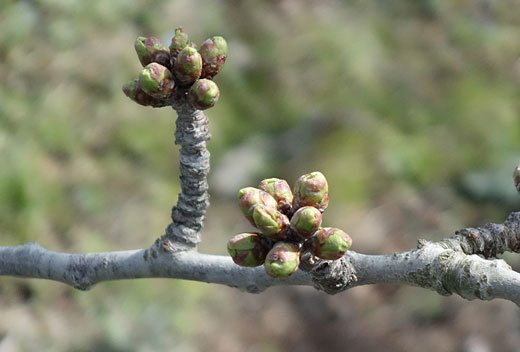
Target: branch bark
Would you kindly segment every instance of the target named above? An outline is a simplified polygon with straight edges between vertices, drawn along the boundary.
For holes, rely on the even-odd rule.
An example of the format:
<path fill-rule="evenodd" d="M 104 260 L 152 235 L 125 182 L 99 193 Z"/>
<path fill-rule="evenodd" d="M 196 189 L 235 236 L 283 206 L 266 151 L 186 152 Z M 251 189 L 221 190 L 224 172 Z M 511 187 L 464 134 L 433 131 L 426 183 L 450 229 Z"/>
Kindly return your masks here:
<path fill-rule="evenodd" d="M 520 236 L 520 212 L 511 214 L 503 224 L 489 224 L 477 229 L 468 228 L 457 232 L 455 236 L 439 242 L 419 241 L 417 248 L 409 251 L 387 255 L 365 255 L 350 250 L 342 259 L 335 261 L 316 260 L 308 255 L 304 256 L 300 270 L 286 279 L 275 279 L 267 276 L 262 268 L 245 268 L 237 266 L 229 257 L 202 254 L 185 248 L 165 238 L 156 241 L 150 248 L 130 251 L 83 254 L 71 254 L 48 251 L 35 243 L 12 247 L 0 247 L 0 275 L 47 279 L 63 282 L 83 291 L 100 282 L 110 280 L 144 278 L 172 278 L 198 281 L 225 285 L 256 294 L 274 285 L 308 285 L 332 294 L 358 286 L 379 283 L 396 283 L 413 285 L 433 290 L 442 295 L 457 294 L 466 299 L 490 300 L 496 298 L 506 299 L 520 305 L 520 274 L 514 271 L 501 259 L 486 259 L 478 255 L 482 252 L 491 253 L 486 248 L 500 248 L 506 251 L 518 251 L 517 241 Z M 482 238 L 486 239 L 484 247 L 476 247 L 467 243 L 479 243 Z"/>
<path fill-rule="evenodd" d="M 176 110 L 178 117 L 176 122 L 175 143 L 180 146 L 180 183 L 181 191 L 178 197 L 177 205 L 173 207 L 171 216 L 172 221 L 166 229 L 163 239 L 169 239 L 177 243 L 193 248 L 200 242 L 200 236 L 206 211 L 209 205 L 208 183 L 207 178 L 210 167 L 210 154 L 205 143 L 210 139 L 207 117 L 202 111 L 195 109 L 187 102 L 185 93 L 181 95 L 172 102 L 172 107 Z"/>
<path fill-rule="evenodd" d="M 186 250 L 173 247 L 173 243 L 166 240 L 156 242 L 151 248 L 137 250 L 81 254 L 55 252 L 47 250 L 34 242 L 12 247 L 0 247 L 0 275 L 44 279 L 62 282 L 80 290 L 87 290 L 99 282 L 111 280 L 147 278 L 169 278 L 191 280 L 226 285 L 254 293 L 260 292 L 271 286 L 280 285 L 305 285 L 311 282 L 309 275 L 302 271 L 286 279 L 281 280 L 272 278 L 266 275 L 264 270 L 260 268 L 245 268 L 237 266 L 229 257 L 202 254 L 192 250 Z"/>

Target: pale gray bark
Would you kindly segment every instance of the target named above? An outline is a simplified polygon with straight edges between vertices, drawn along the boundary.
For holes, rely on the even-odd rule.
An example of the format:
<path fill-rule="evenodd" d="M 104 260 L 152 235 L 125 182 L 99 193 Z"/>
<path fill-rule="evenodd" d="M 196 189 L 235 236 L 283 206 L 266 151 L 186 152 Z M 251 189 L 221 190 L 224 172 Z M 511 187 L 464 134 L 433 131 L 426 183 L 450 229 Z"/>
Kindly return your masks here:
<path fill-rule="evenodd" d="M 177 205 L 172 208 L 172 222 L 166 229 L 165 237 L 184 244 L 190 247 L 196 246 L 200 241 L 200 235 L 206 211 L 209 204 L 209 199 L 207 178 L 210 167 L 210 154 L 205 143 L 211 138 L 208 127 L 208 119 L 202 111 L 193 108 L 186 100 L 186 96 L 182 95 L 171 104 L 178 114 L 176 124 L 175 143 L 180 145 L 180 181 L 181 191 L 178 197 Z"/>
<path fill-rule="evenodd" d="M 308 275 L 303 271 L 284 280 L 276 280 L 267 276 L 261 268 L 243 268 L 235 265 L 229 257 L 202 254 L 192 250 L 174 248 L 172 243 L 167 241 L 158 243 L 147 249 L 98 253 L 79 254 L 54 252 L 47 250 L 35 243 L 30 243 L 19 246 L 7 247 L 0 247 L 0 275 L 47 279 L 62 282 L 81 290 L 86 290 L 99 282 L 111 280 L 145 278 L 172 278 L 190 280 L 221 284 L 239 288 L 251 292 L 259 292 L 270 286 L 290 284 L 303 285 L 310 282 Z"/>
<path fill-rule="evenodd" d="M 84 291 L 100 281 L 141 278 L 174 278 L 221 284 L 255 293 L 275 285 L 309 285 L 332 294 L 357 286 L 378 283 L 402 283 L 432 289 L 443 295 L 457 294 L 467 299 L 489 300 L 496 298 L 506 299 L 520 305 L 520 274 L 514 271 L 502 259 L 487 259 L 475 254 L 467 254 L 454 244 L 461 239 L 460 233 L 447 240 L 439 242 L 420 241 L 418 247 L 410 251 L 385 255 L 365 255 L 350 251 L 339 261 L 321 261 L 304 254 L 301 269 L 287 279 L 277 279 L 267 276 L 262 268 L 245 268 L 235 265 L 229 257 L 202 254 L 166 239 L 157 240 L 149 249 L 104 253 L 74 254 L 51 252 L 34 243 L 11 247 L 0 247 L 0 275 L 56 280 Z M 481 236 L 491 236 L 500 242 L 505 234 L 519 238 L 520 213 L 513 213 L 503 225 L 487 225 L 480 229 L 463 229 L 473 233 L 472 239 Z M 511 252 L 511 246 L 502 248 Z"/>

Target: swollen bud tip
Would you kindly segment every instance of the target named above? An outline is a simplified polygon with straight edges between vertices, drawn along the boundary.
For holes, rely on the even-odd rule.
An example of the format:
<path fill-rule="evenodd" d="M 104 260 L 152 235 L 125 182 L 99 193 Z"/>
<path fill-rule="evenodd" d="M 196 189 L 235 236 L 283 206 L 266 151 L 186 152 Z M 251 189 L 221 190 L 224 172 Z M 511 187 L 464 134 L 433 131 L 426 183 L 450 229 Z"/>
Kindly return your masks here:
<path fill-rule="evenodd" d="M 322 212 L 328 207 L 329 199 L 327 178 L 320 172 L 313 172 L 300 176 L 297 180 L 294 189 L 294 195 L 293 204 L 294 210 L 304 206 L 314 206 Z"/>
<path fill-rule="evenodd" d="M 213 107 L 217 103 L 220 96 L 220 92 L 218 87 L 215 82 L 208 79 L 198 79 L 192 86 L 189 91 L 188 95 L 188 99 L 192 106 L 200 110 L 204 110 Z"/>
<path fill-rule="evenodd" d="M 320 228 L 322 220 L 322 214 L 317 208 L 310 206 L 306 206 L 297 210 L 292 217 L 290 223 L 292 229 L 299 235 L 304 238 L 309 238 Z"/>
<path fill-rule="evenodd" d="M 342 257 L 351 246 L 352 244 L 352 240 L 349 235 L 340 229 L 336 228 L 327 227 L 319 229 L 311 239 L 310 246 L 310 250 L 312 254 L 322 259 L 329 260 L 336 260 Z"/>
<path fill-rule="evenodd" d="M 267 274 L 276 278 L 282 278 L 287 277 L 294 273 L 298 268 L 300 261 L 300 254 L 298 245 L 292 243 L 278 242 L 274 246 L 268 253 L 264 263 L 264 267 Z"/>
<path fill-rule="evenodd" d="M 239 190 L 238 194 L 239 202 L 239 206 L 243 214 L 254 227 L 255 223 L 253 219 L 253 213 L 254 209 L 257 205 L 261 205 L 272 208 L 276 209 L 276 201 L 272 196 L 265 192 L 259 189 L 252 187 L 247 187 Z"/>
<path fill-rule="evenodd" d="M 278 209 L 283 213 L 287 214 L 290 210 L 292 206 L 291 205 L 293 201 L 293 195 L 290 187 L 286 180 L 281 179 L 277 178 L 270 178 L 262 180 L 259 184 L 259 188 L 270 194 L 277 201 L 277 205 Z"/>
<path fill-rule="evenodd" d="M 135 50 L 142 65 L 145 66 L 153 62 L 155 62 L 167 67 L 170 67 L 170 52 L 168 48 L 162 44 L 158 38 L 154 37 L 138 37 L 135 42 L 134 45 Z"/>
<path fill-rule="evenodd" d="M 175 62 L 174 67 L 174 74 L 176 79 L 181 85 L 185 86 L 189 86 L 193 84 L 200 76 L 202 71 L 202 60 L 200 55 L 195 48 L 188 46 L 181 50 L 178 55 Z"/>
<path fill-rule="evenodd" d="M 255 233 L 242 233 L 235 236 L 229 240 L 227 247 L 228 252 L 234 262 L 238 265 L 246 267 L 254 267 L 262 265 L 264 262 L 268 252 L 271 247 L 269 241 Z"/>
<path fill-rule="evenodd" d="M 258 205 L 254 207 L 252 215 L 255 226 L 258 229 L 267 237 L 274 240 L 280 240 L 285 238 L 284 230 L 285 230 L 289 223 L 288 219 L 285 215 L 281 213 L 275 208 L 269 207 L 262 205 Z"/>
<path fill-rule="evenodd" d="M 220 36 L 215 36 L 210 38 L 203 42 L 199 50 L 201 55 L 203 64 L 201 78 L 212 78 L 218 74 L 222 68 L 226 60 L 228 53 L 228 48 L 226 40 Z"/>
<path fill-rule="evenodd" d="M 170 54 L 172 62 L 172 67 L 175 62 L 178 55 L 185 47 L 190 46 L 191 46 L 191 43 L 187 34 L 185 33 L 181 27 L 175 29 L 175 33 L 173 37 L 172 38 L 170 46 L 169 45 Z"/>
<path fill-rule="evenodd" d="M 139 79 L 139 84 L 142 90 L 147 94 L 155 98 L 164 99 L 169 97 L 173 92 L 175 87 L 171 72 L 164 66 L 154 62 L 149 64 L 140 72 Z"/>

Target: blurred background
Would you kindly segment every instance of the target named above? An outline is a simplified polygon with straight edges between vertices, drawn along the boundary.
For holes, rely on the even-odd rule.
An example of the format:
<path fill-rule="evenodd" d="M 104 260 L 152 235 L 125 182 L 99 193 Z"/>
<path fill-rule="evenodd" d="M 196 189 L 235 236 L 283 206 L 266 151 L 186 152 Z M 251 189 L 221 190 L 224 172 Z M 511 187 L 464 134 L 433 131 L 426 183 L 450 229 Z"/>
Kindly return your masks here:
<path fill-rule="evenodd" d="M 2 0 L 0 8 L 0 246 L 36 241 L 48 249 L 64 251 L 105 251 L 146 247 L 163 233 L 178 192 L 178 150 L 173 144 L 174 111 L 137 106 L 122 94 L 121 85 L 137 75 L 140 66 L 132 45 L 138 35 L 156 35 L 168 45 L 174 28 L 182 26 L 197 44 L 213 35 L 224 35 L 231 51 L 223 71 L 216 80 L 222 92 L 219 104 L 207 112 L 213 137 L 208 146 L 212 154 L 211 201 L 200 251 L 224 255 L 227 239 L 250 228 L 235 204 L 236 191 L 267 177 L 285 177 L 291 184 L 301 174 L 319 169 L 328 177 L 332 197 L 324 224 L 342 228 L 354 238 L 353 250 L 365 253 L 387 253 L 412 249 L 419 238 L 438 240 L 463 227 L 504 221 L 509 211 L 520 209 L 520 198 L 512 187 L 511 172 L 520 159 L 520 3 L 514 0 L 326 1 L 247 1 Z M 278 287 L 255 296 L 222 286 L 162 279 L 108 282 L 82 293 L 59 283 L 1 277 L 0 282 L 0 351 L 17 351 L 305 351 L 517 351 L 520 344 L 520 316 L 517 305 L 505 301 L 469 302 L 456 297 L 443 297 L 424 289 L 391 285 L 360 287 L 331 297 L 310 288 Z M 519 271 L 519 256 L 507 255 L 503 258 Z"/>

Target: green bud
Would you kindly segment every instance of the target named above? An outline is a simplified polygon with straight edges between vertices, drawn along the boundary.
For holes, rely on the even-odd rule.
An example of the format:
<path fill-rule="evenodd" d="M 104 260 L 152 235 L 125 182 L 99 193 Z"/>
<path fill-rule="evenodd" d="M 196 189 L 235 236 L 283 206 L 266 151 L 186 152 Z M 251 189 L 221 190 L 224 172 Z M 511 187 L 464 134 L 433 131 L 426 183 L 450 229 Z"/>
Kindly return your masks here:
<path fill-rule="evenodd" d="M 175 29 L 175 34 L 172 38 L 171 43 L 169 47 L 170 52 L 170 56 L 172 60 L 172 66 L 174 63 L 178 55 L 185 47 L 190 46 L 191 46 L 191 43 L 188 36 L 183 30 L 181 27 Z"/>
<path fill-rule="evenodd" d="M 293 195 L 290 187 L 286 180 L 275 178 L 270 178 L 260 181 L 259 188 L 270 194 L 277 201 L 278 205 L 278 209 L 284 213 L 288 212 L 291 208 L 291 205 L 293 201 Z"/>
<path fill-rule="evenodd" d="M 284 231 L 289 224 L 289 221 L 287 217 L 274 208 L 262 205 L 258 205 L 254 207 L 252 215 L 255 226 L 267 237 L 274 240 L 280 240 L 285 238 Z"/>
<path fill-rule="evenodd" d="M 139 85 L 144 92 L 149 95 L 156 98 L 163 99 L 168 98 L 172 94 L 175 87 L 174 84 L 171 73 L 166 67 L 156 63 L 150 63 L 140 72 L 139 79 Z"/>
<path fill-rule="evenodd" d="M 202 69 L 202 60 L 200 55 L 195 48 L 188 46 L 181 50 L 176 59 L 174 66 L 174 73 L 177 80 L 181 85 L 185 86 L 189 86 L 195 82 L 200 77 Z"/>
<path fill-rule="evenodd" d="M 227 43 L 223 37 L 219 36 L 215 36 L 210 38 L 203 42 L 199 50 L 201 55 L 203 64 L 202 73 L 201 77 L 206 78 L 212 78 L 219 73 L 223 66 L 226 60 L 228 53 L 228 48 Z"/>
<path fill-rule="evenodd" d="M 326 227 L 318 230 L 310 240 L 310 250 L 312 254 L 322 259 L 329 260 L 335 260 L 341 258 L 352 245 L 352 240 L 348 234 L 337 228 Z"/>
<path fill-rule="evenodd" d="M 170 52 L 168 48 L 162 44 L 158 38 L 154 37 L 138 37 L 135 42 L 134 46 L 139 59 L 142 65 L 145 66 L 153 62 L 158 63 L 166 67 L 170 67 Z"/>
<path fill-rule="evenodd" d="M 321 225 L 322 219 L 322 215 L 320 211 L 316 208 L 311 206 L 305 206 L 297 210 L 292 217 L 290 223 L 292 229 L 298 233 L 301 237 L 306 238 L 310 237 L 318 230 Z"/>
<path fill-rule="evenodd" d="M 329 200 L 327 180 L 321 172 L 314 172 L 300 176 L 297 180 L 294 189 L 294 195 L 293 204 L 294 210 L 304 206 L 314 206 L 322 212 L 327 208 Z"/>
<path fill-rule="evenodd" d="M 282 278 L 287 277 L 294 273 L 298 268 L 300 261 L 299 247 L 295 244 L 282 242 L 277 242 L 274 246 L 268 253 L 264 263 L 264 267 L 267 274 L 276 278 Z"/>
<path fill-rule="evenodd" d="M 267 254 L 271 247 L 269 240 L 265 239 L 261 235 L 254 233 L 241 233 L 230 239 L 227 245 L 228 252 L 234 262 L 238 265 L 246 267 L 254 267 L 262 265 L 264 262 Z"/>
<path fill-rule="evenodd" d="M 520 165 L 516 166 L 513 172 L 513 176 L 514 184 L 518 192 L 520 192 Z"/>
<path fill-rule="evenodd" d="M 135 102 L 139 104 L 144 106 L 161 107 L 168 105 L 165 101 L 155 98 L 145 93 L 140 87 L 138 78 L 130 81 L 123 85 L 122 89 L 125 95 Z"/>
<path fill-rule="evenodd" d="M 193 84 L 189 91 L 188 96 L 189 101 L 193 107 L 200 110 L 204 110 L 213 107 L 219 99 L 220 95 L 219 89 L 215 82 L 208 79 L 199 79 Z"/>
<path fill-rule="evenodd" d="M 239 206 L 243 214 L 249 221 L 255 227 L 255 223 L 253 219 L 253 212 L 254 208 L 258 205 L 262 205 L 268 207 L 276 209 L 276 202 L 274 198 L 266 192 L 256 188 L 251 187 L 247 187 L 242 189 L 238 191 Z"/>

